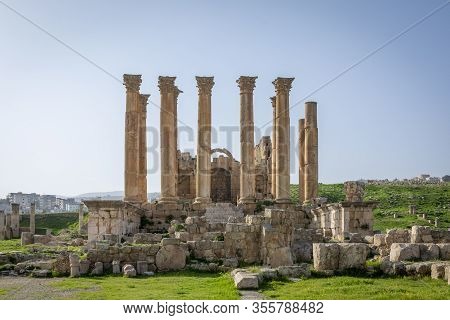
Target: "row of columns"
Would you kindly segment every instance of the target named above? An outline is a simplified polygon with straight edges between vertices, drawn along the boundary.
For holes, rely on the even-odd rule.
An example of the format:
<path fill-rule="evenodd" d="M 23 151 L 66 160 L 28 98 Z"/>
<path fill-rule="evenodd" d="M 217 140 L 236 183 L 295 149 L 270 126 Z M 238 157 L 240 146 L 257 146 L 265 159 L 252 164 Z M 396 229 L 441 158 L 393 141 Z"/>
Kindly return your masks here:
<path fill-rule="evenodd" d="M 144 94 L 140 94 L 140 86 L 142 82 L 141 75 L 124 74 L 123 78 L 126 89 L 126 104 L 125 127 L 125 175 L 124 200 L 130 202 L 147 202 L 147 155 L 146 132 L 146 106 L 150 95 Z"/>
<path fill-rule="evenodd" d="M 127 90 L 126 101 L 125 167 L 125 201 L 136 202 L 147 202 L 146 107 L 149 95 L 140 94 L 141 76 L 125 74 L 123 79 Z M 271 169 L 272 193 L 277 203 L 290 203 L 290 135 L 289 94 L 294 78 L 284 78 L 278 77 L 274 82 L 276 96 L 271 98 L 273 110 L 272 159 Z M 176 203 L 177 198 L 177 143 L 177 97 L 182 92 L 175 84 L 176 77 L 160 77 L 158 81 L 161 97 L 160 123 L 161 161 L 161 203 Z M 254 127 L 253 104 L 253 92 L 257 77 L 242 76 L 236 81 L 240 90 L 240 144 L 241 148 L 240 191 L 239 202 L 244 204 L 255 203 Z M 199 98 L 198 103 L 197 166 L 196 171 L 196 194 L 195 203 L 206 204 L 211 201 L 210 191 L 211 185 L 211 99 L 214 77 L 196 77 Z M 315 102 L 306 102 L 305 107 L 305 118 L 299 121 L 300 144 L 299 199 L 301 203 L 317 197 L 318 182 L 317 157 L 317 106 Z"/>
<path fill-rule="evenodd" d="M 2 209 L 0 212 L 0 240 L 10 239 L 15 238 L 20 238 L 20 205 L 16 203 L 12 203 L 11 206 L 12 211 L 11 214 L 6 214 Z M 32 203 L 30 207 L 30 232 L 34 234 L 35 232 L 35 207 L 36 209 L 35 203 Z"/>

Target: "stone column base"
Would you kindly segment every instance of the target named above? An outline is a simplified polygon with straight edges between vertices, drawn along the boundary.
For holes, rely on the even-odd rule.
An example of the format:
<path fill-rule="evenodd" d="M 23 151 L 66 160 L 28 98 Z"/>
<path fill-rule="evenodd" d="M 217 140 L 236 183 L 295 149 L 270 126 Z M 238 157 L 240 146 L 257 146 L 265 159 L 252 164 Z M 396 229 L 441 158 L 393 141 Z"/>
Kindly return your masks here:
<path fill-rule="evenodd" d="M 211 199 L 210 198 L 198 197 L 196 197 L 192 205 L 192 208 L 195 210 L 201 210 L 205 209 L 208 205 L 212 203 Z"/>
<path fill-rule="evenodd" d="M 177 203 L 178 198 L 176 197 L 163 197 L 159 199 L 158 202 L 159 203 L 163 204 L 168 203 Z"/>

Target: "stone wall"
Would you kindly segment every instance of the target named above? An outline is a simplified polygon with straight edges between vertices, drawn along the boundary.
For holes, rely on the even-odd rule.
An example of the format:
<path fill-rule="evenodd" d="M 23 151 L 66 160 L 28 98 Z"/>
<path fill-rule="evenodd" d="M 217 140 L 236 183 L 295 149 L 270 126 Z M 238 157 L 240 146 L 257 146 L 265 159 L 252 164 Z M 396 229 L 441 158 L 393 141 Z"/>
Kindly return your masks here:
<path fill-rule="evenodd" d="M 411 230 L 411 243 L 450 243 L 450 231 L 443 229 L 432 229 L 426 226 L 413 226 Z"/>
<path fill-rule="evenodd" d="M 318 271 L 333 271 L 337 270 L 341 271 L 349 269 L 364 269 L 366 265 L 366 260 L 370 250 L 368 244 L 358 243 L 314 243 L 313 247 L 314 269 Z"/>

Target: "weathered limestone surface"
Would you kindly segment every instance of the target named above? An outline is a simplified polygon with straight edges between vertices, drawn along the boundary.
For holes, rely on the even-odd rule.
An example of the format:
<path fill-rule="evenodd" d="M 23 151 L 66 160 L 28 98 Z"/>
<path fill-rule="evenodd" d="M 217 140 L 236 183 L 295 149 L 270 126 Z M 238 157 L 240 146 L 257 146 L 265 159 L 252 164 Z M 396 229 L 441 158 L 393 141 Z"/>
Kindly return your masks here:
<path fill-rule="evenodd" d="M 180 245 L 168 244 L 170 245 L 165 245 L 161 247 L 157 254 L 155 259 L 157 268 L 161 271 L 176 270 L 180 270 L 184 268 L 186 263 L 186 251 Z"/>
<path fill-rule="evenodd" d="M 240 89 L 240 150 L 241 154 L 240 177 L 240 203 L 255 203 L 255 174 L 254 141 L 253 91 L 257 77 L 250 77 L 242 76 L 236 81 Z"/>
<path fill-rule="evenodd" d="M 160 139 L 161 161 L 161 193 L 159 203 L 166 203 L 175 204 L 178 197 L 176 192 L 177 162 L 176 129 L 174 126 L 175 122 L 175 110 L 176 106 L 175 101 L 175 95 L 178 95 L 178 89 L 175 85 L 175 81 L 176 77 L 164 77 L 160 76 L 158 82 L 161 95 L 160 124 Z"/>
<path fill-rule="evenodd" d="M 332 270 L 359 269 L 365 268 L 366 259 L 369 252 L 369 248 L 367 244 L 359 243 L 314 243 L 313 248 L 314 268 L 319 271 Z"/>
<path fill-rule="evenodd" d="M 12 212 L 10 218 L 11 236 L 12 238 L 16 238 L 20 237 L 20 208 L 19 204 L 13 203 L 11 204 Z"/>
<path fill-rule="evenodd" d="M 281 266 L 276 269 L 279 275 L 283 277 L 294 278 L 307 278 L 311 276 L 311 274 L 310 265 L 306 263 L 301 263 L 301 264 L 290 266 Z"/>
<path fill-rule="evenodd" d="M 305 153 L 304 176 L 304 183 L 305 201 L 311 201 L 318 197 L 318 139 L 317 116 L 317 102 L 306 102 L 305 105 L 305 147 L 304 145 Z"/>
<path fill-rule="evenodd" d="M 0 210 L 0 240 L 5 240 L 6 238 L 6 216 L 4 211 L 2 210 Z"/>
<path fill-rule="evenodd" d="M 31 203 L 30 208 L 30 233 L 35 234 L 35 221 L 36 205 L 35 203 Z"/>
<path fill-rule="evenodd" d="M 103 262 L 95 262 L 94 267 L 94 268 L 91 273 L 93 275 L 94 275 L 98 276 L 103 275 L 104 270 L 103 266 Z"/>
<path fill-rule="evenodd" d="M 230 203 L 214 203 L 207 206 L 206 209 L 205 216 L 207 223 L 227 223 L 231 219 L 244 219 L 244 214 L 243 209 Z"/>
<path fill-rule="evenodd" d="M 272 136 L 272 151 L 270 159 L 271 159 L 271 190 L 272 198 L 274 198 L 276 193 L 276 176 L 277 178 L 276 171 L 276 135 L 277 131 L 276 126 L 276 97 L 274 96 L 270 98 L 272 106 L 273 112 Z"/>
<path fill-rule="evenodd" d="M 125 142 L 125 188 L 124 201 L 137 202 L 139 201 L 138 169 L 139 151 L 139 146 L 140 100 L 140 96 L 139 92 L 141 83 L 141 75 L 136 75 L 124 74 L 123 78 L 126 89 Z"/>
<path fill-rule="evenodd" d="M 138 158 L 138 178 L 139 200 L 142 202 L 147 202 L 147 137 L 147 112 L 146 108 L 150 94 L 140 94 L 139 105 L 139 135 Z"/>
<path fill-rule="evenodd" d="M 390 261 L 393 262 L 413 260 L 417 260 L 420 259 L 420 247 L 418 244 L 404 243 L 394 243 L 391 245 L 390 256 Z"/>
<path fill-rule="evenodd" d="M 299 204 L 303 204 L 305 200 L 305 161 L 306 163 L 305 155 L 306 151 L 305 146 L 305 119 L 300 119 L 299 122 L 299 187 L 298 185 L 299 191 Z"/>
<path fill-rule="evenodd" d="M 447 266 L 450 266 L 450 262 L 441 262 L 439 263 L 433 263 L 431 266 L 431 278 L 436 279 L 444 279 L 445 277 L 445 270 Z"/>
<path fill-rule="evenodd" d="M 275 172 L 276 176 L 276 190 L 275 199 L 277 203 L 290 203 L 290 150 L 289 146 L 290 142 L 290 127 L 289 104 L 289 94 L 294 78 L 282 78 L 278 77 L 273 83 L 275 87 L 276 97 L 276 123 L 275 127 L 276 131 L 276 168 Z"/>
<path fill-rule="evenodd" d="M 234 270 L 233 270 L 231 274 L 234 280 L 236 288 L 239 289 L 243 290 L 248 289 L 258 289 L 259 287 L 259 283 L 258 276 L 257 274 L 248 272 L 244 270 L 238 269 Z"/>
<path fill-rule="evenodd" d="M 22 232 L 21 235 L 21 245 L 23 246 L 31 244 L 35 243 L 33 241 L 33 233 L 29 232 Z"/>
<path fill-rule="evenodd" d="M 123 267 L 123 273 L 124 277 L 135 277 L 137 273 L 136 270 L 133 265 L 129 264 L 125 264 Z"/>
<path fill-rule="evenodd" d="M 197 160 L 196 165 L 196 197 L 195 202 L 200 205 L 208 203 L 211 201 L 210 191 L 211 185 L 211 123 L 211 96 L 212 88 L 214 85 L 214 77 L 196 77 L 199 97 L 198 110 Z"/>
<path fill-rule="evenodd" d="M 362 202 L 364 197 L 364 183 L 359 181 L 346 181 L 344 184 L 344 188 L 346 196 L 346 201 L 353 202 Z"/>

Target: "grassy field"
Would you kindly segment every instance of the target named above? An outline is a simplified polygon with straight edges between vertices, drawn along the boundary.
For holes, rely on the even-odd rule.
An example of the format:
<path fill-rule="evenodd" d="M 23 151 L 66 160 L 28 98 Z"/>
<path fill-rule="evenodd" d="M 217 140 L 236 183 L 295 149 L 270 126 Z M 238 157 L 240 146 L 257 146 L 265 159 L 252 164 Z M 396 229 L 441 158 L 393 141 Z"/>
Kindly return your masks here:
<path fill-rule="evenodd" d="M 182 271 L 183 272 L 160 273 L 152 277 L 142 278 L 124 278 L 120 276 L 107 276 L 91 278 L 64 279 L 63 281 L 54 283 L 53 286 L 60 289 L 69 290 L 73 289 L 78 292 L 70 299 L 123 299 L 127 300 L 168 299 L 184 300 L 187 299 L 202 300 L 209 299 L 215 300 L 224 299 L 229 300 L 234 299 L 238 299 L 239 295 L 229 274 L 217 274 Z"/>
<path fill-rule="evenodd" d="M 268 299 L 292 300 L 313 300 L 317 299 L 338 300 L 343 300 L 347 299 L 354 300 L 360 299 L 369 300 L 388 300 L 392 299 L 411 300 L 424 300 L 428 299 L 435 300 L 442 299 L 446 300 L 450 299 L 450 286 L 445 282 L 441 280 L 433 280 L 429 277 L 425 278 L 414 278 L 410 277 L 400 278 L 362 278 L 358 277 L 340 276 L 342 277 L 318 278 L 312 278 L 295 282 L 273 281 L 264 285 L 261 291 Z"/>
<path fill-rule="evenodd" d="M 421 185 L 415 186 L 393 185 L 366 185 L 366 191 L 365 200 L 370 201 L 379 201 L 379 206 L 374 210 L 375 218 L 374 229 L 385 231 L 386 229 L 399 228 L 409 228 L 414 224 L 434 226 L 434 218 L 439 216 L 440 222 L 440 227 L 445 228 L 450 227 L 450 183 L 443 185 Z M 336 202 L 344 200 L 343 184 L 319 184 L 319 195 L 328 198 L 329 202 Z M 416 205 L 418 213 L 425 213 L 432 221 L 431 225 L 427 220 L 419 219 L 415 216 L 408 215 L 409 205 Z M 298 201 L 298 185 L 291 185 L 291 197 L 293 201 Z M 399 217 L 394 219 L 394 213 Z"/>
<path fill-rule="evenodd" d="M 62 230 L 62 229 L 73 228 L 74 224 L 78 223 L 78 212 L 63 212 L 61 213 L 37 214 L 36 217 L 36 228 L 47 228 L 52 229 L 52 233 L 56 234 Z M 20 224 L 21 227 L 29 227 L 29 214 L 21 215 L 21 219 Z"/>

